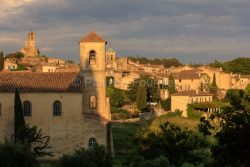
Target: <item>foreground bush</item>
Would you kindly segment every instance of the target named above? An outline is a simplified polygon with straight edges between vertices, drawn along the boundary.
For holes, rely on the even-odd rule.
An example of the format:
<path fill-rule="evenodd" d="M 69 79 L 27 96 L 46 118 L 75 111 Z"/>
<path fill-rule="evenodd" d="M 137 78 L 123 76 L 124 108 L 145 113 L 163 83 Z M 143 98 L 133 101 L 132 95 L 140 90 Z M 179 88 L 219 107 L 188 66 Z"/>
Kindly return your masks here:
<path fill-rule="evenodd" d="M 34 155 L 28 148 L 21 144 L 11 143 L 0 144 L 0 167 L 37 167 L 39 166 L 37 161 Z"/>
<path fill-rule="evenodd" d="M 80 149 L 75 151 L 75 153 L 71 155 L 63 155 L 63 156 L 59 161 L 59 167 L 112 167 L 112 159 L 110 155 L 105 152 L 105 150 L 104 146 L 95 146 L 94 148 L 90 150 L 86 150 L 83 148 Z"/>

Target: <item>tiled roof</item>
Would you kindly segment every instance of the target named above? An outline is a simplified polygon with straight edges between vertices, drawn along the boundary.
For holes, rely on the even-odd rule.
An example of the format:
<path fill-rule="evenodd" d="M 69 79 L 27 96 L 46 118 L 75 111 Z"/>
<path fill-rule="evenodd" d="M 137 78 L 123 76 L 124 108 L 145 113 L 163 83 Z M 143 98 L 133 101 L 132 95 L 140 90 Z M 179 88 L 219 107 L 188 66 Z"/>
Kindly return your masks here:
<path fill-rule="evenodd" d="M 86 35 L 86 36 L 81 38 L 80 41 L 81 42 L 106 42 L 106 40 L 105 40 L 95 32 L 90 32 L 90 33 Z"/>
<path fill-rule="evenodd" d="M 81 87 L 79 83 L 80 79 L 79 73 L 73 72 L 64 72 L 52 73 L 24 72 L 0 72 L 0 92 L 13 92 L 17 89 L 21 92 L 75 92 L 81 92 Z"/>
<path fill-rule="evenodd" d="M 190 90 L 188 91 L 183 91 L 172 94 L 171 96 L 191 96 L 189 97 L 194 96 L 212 96 L 212 94 L 208 92 L 198 91 L 198 92 L 194 90 Z"/>
<path fill-rule="evenodd" d="M 199 77 L 200 79 L 199 74 L 197 70 L 184 70 L 186 71 L 182 71 L 180 72 L 175 74 L 174 77 L 176 79 L 199 79 Z"/>

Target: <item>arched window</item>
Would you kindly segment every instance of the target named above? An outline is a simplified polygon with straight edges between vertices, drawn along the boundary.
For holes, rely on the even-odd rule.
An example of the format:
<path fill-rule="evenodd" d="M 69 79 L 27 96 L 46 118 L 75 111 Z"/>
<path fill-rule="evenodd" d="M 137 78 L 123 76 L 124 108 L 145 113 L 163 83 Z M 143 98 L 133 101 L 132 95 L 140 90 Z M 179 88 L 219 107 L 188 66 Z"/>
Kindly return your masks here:
<path fill-rule="evenodd" d="M 56 116 L 61 116 L 62 112 L 62 105 L 60 101 L 55 101 L 53 105 L 53 115 Z"/>
<path fill-rule="evenodd" d="M 89 108 L 91 109 L 95 109 L 97 105 L 97 101 L 96 96 L 93 96 L 93 95 L 89 97 Z"/>
<path fill-rule="evenodd" d="M 96 60 L 96 52 L 93 50 L 92 49 L 89 53 L 89 64 L 95 64 Z"/>
<path fill-rule="evenodd" d="M 94 148 L 97 143 L 95 138 L 90 138 L 89 141 L 88 147 L 90 150 L 94 149 Z"/>
<path fill-rule="evenodd" d="M 31 102 L 27 101 L 26 100 L 23 104 L 23 115 L 28 117 L 32 115 L 32 106 Z"/>

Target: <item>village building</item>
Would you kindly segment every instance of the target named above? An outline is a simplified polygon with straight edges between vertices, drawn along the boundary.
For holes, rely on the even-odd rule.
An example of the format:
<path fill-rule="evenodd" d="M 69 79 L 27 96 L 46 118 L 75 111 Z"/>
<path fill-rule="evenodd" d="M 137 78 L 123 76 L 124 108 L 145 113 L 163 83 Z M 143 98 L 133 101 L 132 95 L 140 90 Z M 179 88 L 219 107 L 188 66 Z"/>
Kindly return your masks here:
<path fill-rule="evenodd" d="M 176 89 L 178 91 L 183 91 L 196 90 L 200 89 L 203 84 L 204 89 L 205 87 L 207 91 L 208 90 L 208 86 L 210 83 L 210 77 L 205 73 L 200 72 L 202 71 L 196 70 L 186 70 L 178 73 L 174 74 L 174 77 Z"/>
<path fill-rule="evenodd" d="M 187 117 L 187 106 L 188 104 L 197 103 L 212 102 L 213 98 L 213 95 L 210 93 L 196 90 L 192 90 L 188 91 L 184 91 L 175 93 L 171 95 L 171 111 L 179 110 L 182 111 L 182 115 L 183 117 Z"/>
<path fill-rule="evenodd" d="M 106 95 L 105 82 L 106 75 L 105 70 L 105 49 L 106 41 L 95 32 L 91 32 L 79 40 L 80 48 L 81 72 L 60 72 L 46 73 L 32 72 L 28 73 L 24 72 L 4 72 L 0 73 L 0 135 L 0 142 L 3 143 L 6 139 L 10 139 L 13 134 L 14 128 L 14 98 L 16 89 L 20 92 L 20 96 L 23 104 L 25 121 L 31 125 L 36 125 L 41 128 L 44 135 L 50 136 L 50 143 L 54 157 L 45 157 L 45 159 L 57 159 L 64 154 L 71 154 L 75 149 L 83 147 L 88 148 L 92 148 L 97 143 L 105 146 L 108 151 L 112 151 L 112 137 L 110 121 L 111 119 L 109 99 Z"/>

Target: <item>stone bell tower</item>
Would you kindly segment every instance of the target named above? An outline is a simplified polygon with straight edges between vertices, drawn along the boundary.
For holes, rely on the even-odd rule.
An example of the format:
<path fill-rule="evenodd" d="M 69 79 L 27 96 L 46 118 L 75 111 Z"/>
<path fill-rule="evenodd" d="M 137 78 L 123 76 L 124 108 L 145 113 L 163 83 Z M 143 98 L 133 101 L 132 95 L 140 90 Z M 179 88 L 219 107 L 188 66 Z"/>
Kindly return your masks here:
<path fill-rule="evenodd" d="M 105 63 L 106 51 L 105 47 L 107 42 L 95 32 L 91 32 L 84 37 L 80 39 L 80 61 L 83 90 L 83 114 L 93 114 L 109 120 L 111 119 L 110 113 L 110 109 L 109 98 L 106 97 L 106 76 Z"/>
<path fill-rule="evenodd" d="M 28 35 L 28 37 L 25 43 L 25 46 L 19 50 L 21 51 L 19 52 L 22 52 L 25 56 L 26 57 L 37 57 L 39 53 L 37 48 L 36 47 L 36 34 L 33 32 L 29 32 Z"/>

